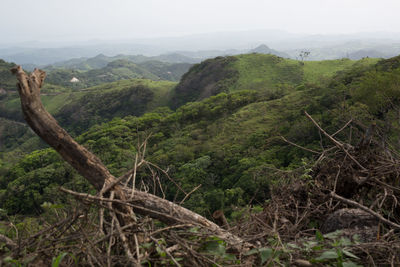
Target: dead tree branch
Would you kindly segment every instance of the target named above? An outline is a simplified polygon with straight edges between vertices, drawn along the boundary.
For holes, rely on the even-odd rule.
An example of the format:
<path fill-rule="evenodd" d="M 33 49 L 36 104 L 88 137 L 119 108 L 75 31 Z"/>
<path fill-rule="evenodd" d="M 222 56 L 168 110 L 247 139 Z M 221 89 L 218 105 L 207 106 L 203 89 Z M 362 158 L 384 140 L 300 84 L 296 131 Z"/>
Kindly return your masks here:
<path fill-rule="evenodd" d="M 330 196 L 342 202 L 358 208 L 367 212 L 374 216 L 384 223 L 388 225 L 397 229 L 400 229 L 400 225 L 388 220 L 378 213 L 377 213 L 370 209 L 352 200 L 347 199 L 342 197 L 338 195 L 333 192 L 330 192 Z"/>
<path fill-rule="evenodd" d="M 354 161 L 362 170 L 367 171 L 367 169 L 360 164 L 348 151 L 342 143 L 338 141 L 326 132 L 305 110 L 305 114 L 318 129 L 330 140 L 338 147 L 344 151 L 348 157 Z"/>

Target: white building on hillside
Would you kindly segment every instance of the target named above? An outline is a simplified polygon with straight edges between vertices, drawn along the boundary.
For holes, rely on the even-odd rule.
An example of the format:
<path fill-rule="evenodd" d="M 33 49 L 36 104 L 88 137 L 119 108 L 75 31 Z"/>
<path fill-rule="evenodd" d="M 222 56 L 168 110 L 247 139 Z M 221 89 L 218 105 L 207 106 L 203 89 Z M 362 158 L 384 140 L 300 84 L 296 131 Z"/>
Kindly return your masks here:
<path fill-rule="evenodd" d="M 78 79 L 75 77 L 74 77 L 69 81 L 72 83 L 76 83 L 80 82 L 79 79 Z"/>

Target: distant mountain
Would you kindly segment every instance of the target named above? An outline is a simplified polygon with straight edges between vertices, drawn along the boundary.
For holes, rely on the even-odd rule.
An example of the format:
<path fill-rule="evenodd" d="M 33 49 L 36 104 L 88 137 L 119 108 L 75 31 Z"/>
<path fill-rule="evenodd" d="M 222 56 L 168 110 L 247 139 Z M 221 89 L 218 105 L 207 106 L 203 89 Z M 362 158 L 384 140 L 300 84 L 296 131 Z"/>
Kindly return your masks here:
<path fill-rule="evenodd" d="M 246 53 L 249 51 L 246 49 L 240 49 L 242 50 L 234 49 L 228 49 L 226 50 L 209 50 L 189 51 L 179 51 L 175 52 L 185 56 L 193 58 L 205 60 L 205 59 L 214 58 L 220 56 L 228 56 L 241 54 Z"/>
<path fill-rule="evenodd" d="M 357 60 L 368 57 L 375 58 L 387 58 L 392 57 L 387 54 L 383 52 L 371 49 L 372 50 L 359 50 L 348 54 L 347 57 L 354 60 Z"/>
<path fill-rule="evenodd" d="M 254 30 L 252 31 L 219 32 L 172 37 L 127 40 L 121 41 L 94 41 L 76 44 L 77 45 L 63 44 L 27 43 L 16 46 L 0 48 L 0 58 L 20 64 L 46 65 L 75 58 L 85 57 L 90 58 L 102 53 L 108 56 L 124 55 L 136 55 L 140 54 L 150 57 L 162 55 L 178 54 L 196 59 L 196 62 L 184 60 L 172 62 L 166 59 L 158 58 L 153 58 L 150 60 L 158 60 L 173 63 L 196 63 L 207 58 L 245 53 L 251 49 L 261 44 L 267 44 L 272 49 L 277 49 L 288 54 L 294 59 L 299 56 L 299 51 L 311 51 L 309 60 L 337 59 L 359 50 L 372 49 L 383 53 L 388 57 L 399 54 L 398 50 L 394 49 L 400 42 L 400 33 L 369 32 L 365 33 L 326 35 L 295 34 L 277 30 Z M 354 46 L 357 41 L 358 45 Z"/>
<path fill-rule="evenodd" d="M 282 52 L 269 48 L 267 45 L 263 44 L 249 51 L 251 53 L 268 54 L 279 56 L 284 58 L 288 58 L 291 57 L 287 54 L 283 52 Z"/>
<path fill-rule="evenodd" d="M 305 46 L 300 49 L 290 50 L 285 52 L 289 54 L 291 58 L 299 58 L 299 54 L 303 51 L 309 51 L 310 53 L 306 60 L 315 60 L 338 59 L 342 58 L 359 59 L 364 57 L 377 58 L 388 58 L 396 56 L 400 54 L 400 42 L 396 43 L 388 41 L 387 42 L 379 41 L 370 41 L 357 40 L 353 41 L 340 43 L 333 45 L 329 45 L 314 47 L 310 45 L 309 47 Z"/>
<path fill-rule="evenodd" d="M 150 44 L 145 45 L 130 43 L 120 43 L 101 43 L 89 45 L 80 45 L 64 47 L 42 48 L 36 48 L 16 47 L 0 49 L 0 57 L 7 61 L 15 62 L 18 64 L 26 64 L 45 65 L 52 64 L 56 62 L 68 60 L 72 58 L 89 57 L 93 57 L 102 53 L 107 55 L 130 54 L 138 54 L 155 55 L 165 53 L 167 49 L 162 49 Z"/>
<path fill-rule="evenodd" d="M 142 55 L 117 55 L 112 57 L 101 54 L 91 58 L 81 57 L 83 58 L 75 58 L 65 61 L 61 61 L 47 66 L 41 67 L 48 70 L 60 68 L 87 71 L 85 70 L 99 69 L 107 66 L 107 64 L 116 60 L 123 60 L 130 61 L 134 63 L 142 63 L 150 61 L 157 61 L 167 63 L 187 63 L 192 64 L 201 62 L 199 61 L 201 60 L 192 58 L 180 54 L 175 53 L 167 54 L 156 56 L 149 57 Z"/>

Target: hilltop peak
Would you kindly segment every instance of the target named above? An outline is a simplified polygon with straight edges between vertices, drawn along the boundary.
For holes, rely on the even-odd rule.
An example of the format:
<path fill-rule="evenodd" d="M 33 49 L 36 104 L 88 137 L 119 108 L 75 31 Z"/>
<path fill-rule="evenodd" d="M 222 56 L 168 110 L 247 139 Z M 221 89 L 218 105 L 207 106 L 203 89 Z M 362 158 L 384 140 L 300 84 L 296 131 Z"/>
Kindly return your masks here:
<path fill-rule="evenodd" d="M 99 54 L 93 58 L 100 59 L 109 58 L 107 56 L 101 53 Z"/>
<path fill-rule="evenodd" d="M 262 44 L 257 47 L 252 50 L 271 50 L 266 44 Z"/>
<path fill-rule="evenodd" d="M 270 54 L 282 57 L 289 58 L 289 55 L 283 52 L 282 52 L 272 49 L 265 44 L 262 44 L 249 51 L 251 53 L 268 54 Z"/>

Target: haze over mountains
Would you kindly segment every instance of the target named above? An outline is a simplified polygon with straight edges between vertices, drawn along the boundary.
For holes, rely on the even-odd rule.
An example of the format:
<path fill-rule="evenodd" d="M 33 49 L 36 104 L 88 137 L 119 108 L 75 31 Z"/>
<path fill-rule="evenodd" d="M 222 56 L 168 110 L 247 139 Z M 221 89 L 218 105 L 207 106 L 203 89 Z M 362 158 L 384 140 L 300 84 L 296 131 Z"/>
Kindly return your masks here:
<path fill-rule="evenodd" d="M 0 58 L 7 61 L 25 65 L 29 67 L 47 65 L 75 58 L 85 57 L 89 58 L 102 54 L 109 56 L 126 55 L 143 55 L 149 57 L 162 57 L 154 59 L 171 63 L 196 63 L 208 58 L 219 56 L 233 55 L 251 52 L 261 52 L 256 49 L 262 44 L 264 48 L 261 53 L 269 53 L 285 57 L 297 59 L 301 51 L 308 51 L 312 53 L 305 60 L 314 60 L 335 59 L 347 57 L 351 59 L 359 59 L 365 57 L 377 57 L 388 58 L 400 54 L 400 33 L 371 32 L 337 35 L 322 35 L 296 34 L 278 30 L 256 30 L 250 31 L 222 32 L 190 35 L 177 37 L 170 37 L 143 39 L 104 41 L 105 40 L 95 40 L 71 44 L 66 42 L 55 43 L 41 42 L 31 42 L 8 44 L 0 44 Z"/>

